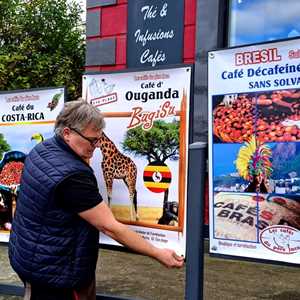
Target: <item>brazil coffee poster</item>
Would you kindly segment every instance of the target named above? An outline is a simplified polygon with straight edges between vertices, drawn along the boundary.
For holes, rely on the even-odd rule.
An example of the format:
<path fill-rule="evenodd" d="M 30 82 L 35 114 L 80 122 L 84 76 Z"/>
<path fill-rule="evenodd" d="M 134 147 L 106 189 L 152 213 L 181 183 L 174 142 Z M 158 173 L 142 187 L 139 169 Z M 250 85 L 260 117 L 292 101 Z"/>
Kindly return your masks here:
<path fill-rule="evenodd" d="M 167 247 L 175 250 L 180 254 L 185 255 L 185 222 L 186 206 L 187 154 L 189 123 L 189 112 L 191 67 L 185 66 L 177 68 L 146 70 L 135 72 L 121 72 L 106 74 L 88 74 L 83 77 L 83 98 L 97 107 L 104 115 L 106 125 L 104 131 L 105 140 L 100 145 L 91 162 L 97 178 L 101 194 L 110 207 L 116 219 L 130 226 L 147 240 L 160 247 Z M 104 244 L 117 244 L 102 234 L 100 242 Z"/>
<path fill-rule="evenodd" d="M 15 209 L 19 187 L 21 174 L 26 156 L 36 144 L 53 135 L 54 124 L 56 117 L 62 108 L 64 103 L 64 88 L 48 88 L 44 89 L 37 89 L 13 91 L 0 93 L 0 103 L 1 107 L 0 118 L 0 242 L 7 242 Z"/>
<path fill-rule="evenodd" d="M 209 72 L 209 140 L 210 206 L 210 253 L 235 256 L 296 264 L 300 264 L 300 98 L 300 58 L 299 39 L 252 45 L 217 51 L 208 52 Z"/>

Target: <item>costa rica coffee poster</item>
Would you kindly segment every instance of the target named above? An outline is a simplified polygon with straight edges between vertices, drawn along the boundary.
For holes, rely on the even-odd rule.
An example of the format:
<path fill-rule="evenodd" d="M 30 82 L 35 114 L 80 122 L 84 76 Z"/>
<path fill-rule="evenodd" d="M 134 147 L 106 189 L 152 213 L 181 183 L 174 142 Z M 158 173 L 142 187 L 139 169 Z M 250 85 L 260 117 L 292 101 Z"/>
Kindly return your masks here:
<path fill-rule="evenodd" d="M 300 260 L 300 116 L 300 60 L 299 39 L 252 45 L 217 51 L 208 52 L 209 70 L 209 143 L 210 202 L 210 253 L 299 264 Z"/>
<path fill-rule="evenodd" d="M 0 103 L 1 107 L 0 120 L 0 242 L 8 242 L 12 222 L 17 201 L 21 174 L 26 156 L 34 146 L 44 140 L 53 136 L 54 125 L 56 117 L 64 105 L 65 89 L 61 87 L 57 88 L 52 88 L 12 91 L 0 93 Z"/>
<path fill-rule="evenodd" d="M 83 98 L 97 107 L 104 115 L 106 124 L 99 147 L 99 151 L 95 153 L 91 163 L 96 175 L 101 194 L 110 207 L 115 217 L 120 221 L 128 225 L 147 240 L 159 247 L 167 247 L 175 250 L 180 254 L 185 255 L 185 239 L 186 191 L 188 151 L 190 83 L 192 68 L 187 66 L 177 68 L 146 70 L 135 72 L 121 72 L 106 74 L 86 74 L 83 78 Z M 102 234 L 100 243 L 115 245 L 117 243 Z"/>

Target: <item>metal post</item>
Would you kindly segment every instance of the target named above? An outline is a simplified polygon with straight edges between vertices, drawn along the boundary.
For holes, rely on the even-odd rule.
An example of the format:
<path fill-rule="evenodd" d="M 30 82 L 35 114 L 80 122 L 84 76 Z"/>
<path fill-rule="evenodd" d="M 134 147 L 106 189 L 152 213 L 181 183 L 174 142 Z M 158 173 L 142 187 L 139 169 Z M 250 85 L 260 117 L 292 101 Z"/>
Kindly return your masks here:
<path fill-rule="evenodd" d="M 203 213 L 204 193 L 206 162 L 206 153 L 207 143 L 200 142 L 189 145 L 189 162 L 188 179 L 187 214 L 187 230 L 186 237 L 187 235 L 186 278 L 185 298 L 188 300 L 203 300 L 203 283 L 204 279 L 203 272 L 204 258 Z"/>

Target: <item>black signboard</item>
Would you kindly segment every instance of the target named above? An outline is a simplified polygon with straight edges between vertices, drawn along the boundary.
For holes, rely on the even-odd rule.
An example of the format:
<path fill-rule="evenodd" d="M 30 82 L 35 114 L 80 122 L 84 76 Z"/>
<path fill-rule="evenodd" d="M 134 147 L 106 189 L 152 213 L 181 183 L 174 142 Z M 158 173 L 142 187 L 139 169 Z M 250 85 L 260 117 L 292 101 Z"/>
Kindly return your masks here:
<path fill-rule="evenodd" d="M 128 23 L 127 46 L 127 67 L 137 67 L 146 66 L 155 67 L 159 65 L 167 65 L 171 64 L 182 63 L 183 41 L 184 7 L 184 0 L 128 0 Z"/>

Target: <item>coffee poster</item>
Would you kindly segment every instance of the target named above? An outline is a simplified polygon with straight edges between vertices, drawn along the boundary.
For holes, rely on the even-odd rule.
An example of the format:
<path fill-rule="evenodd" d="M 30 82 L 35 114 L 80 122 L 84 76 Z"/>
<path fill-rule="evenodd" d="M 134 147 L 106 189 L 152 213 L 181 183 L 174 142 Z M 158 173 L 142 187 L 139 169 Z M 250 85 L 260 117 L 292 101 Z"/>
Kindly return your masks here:
<path fill-rule="evenodd" d="M 83 78 L 83 98 L 97 107 L 104 114 L 106 126 L 104 130 L 105 142 L 101 143 L 91 162 L 97 178 L 101 194 L 110 207 L 115 217 L 120 221 L 130 226 L 148 240 L 157 246 L 171 248 L 184 255 L 185 251 L 187 167 L 188 153 L 189 111 L 191 66 L 174 68 L 138 71 L 136 72 L 119 72 L 107 74 L 86 74 Z M 107 237 L 102 235 L 100 242 L 106 244 L 117 244 Z"/>
<path fill-rule="evenodd" d="M 16 205 L 19 188 L 21 174 L 26 156 L 35 145 L 52 136 L 56 117 L 64 105 L 65 90 L 62 86 L 61 88 L 51 88 L 24 90 L 4 92 L 0 93 L 1 112 L 0 115 L 0 242 L 7 242 Z"/>
<path fill-rule="evenodd" d="M 209 126 L 210 220 L 210 253 L 299 264 L 300 238 L 300 76 L 300 61 L 299 38 L 280 42 L 259 44 L 217 51 L 208 52 L 209 72 Z"/>

